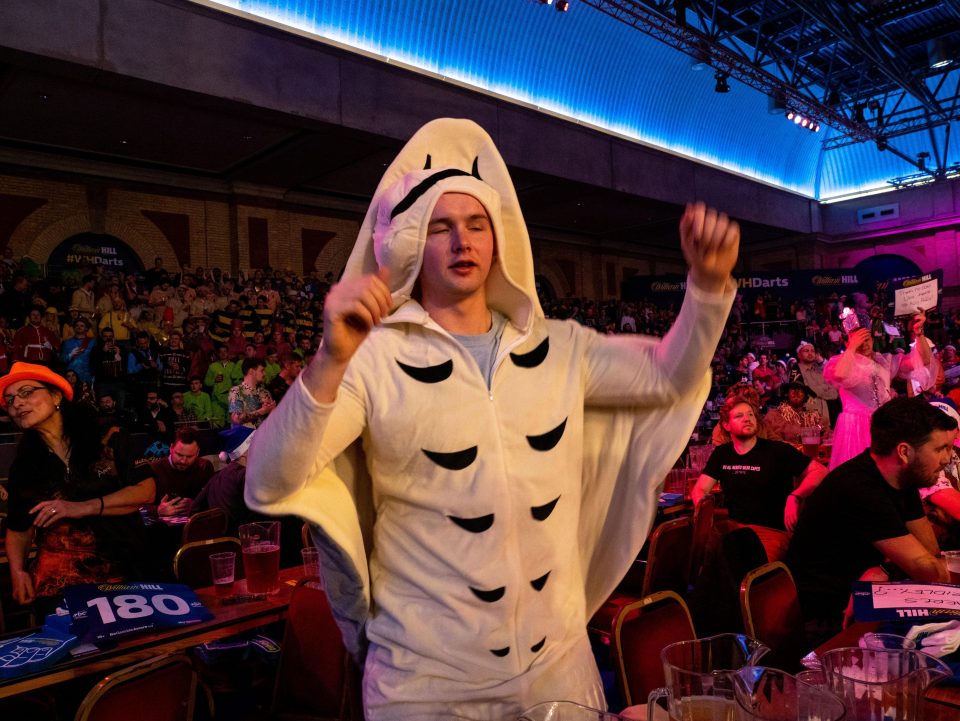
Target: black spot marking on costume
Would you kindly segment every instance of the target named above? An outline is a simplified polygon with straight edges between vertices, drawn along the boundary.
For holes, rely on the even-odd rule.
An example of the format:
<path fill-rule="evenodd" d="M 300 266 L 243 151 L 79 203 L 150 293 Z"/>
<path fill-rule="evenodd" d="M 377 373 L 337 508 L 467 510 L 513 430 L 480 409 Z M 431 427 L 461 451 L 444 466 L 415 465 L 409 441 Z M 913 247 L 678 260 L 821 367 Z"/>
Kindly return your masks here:
<path fill-rule="evenodd" d="M 505 587 L 501 587 L 489 590 L 483 590 L 475 588 L 471 586 L 470 589 L 477 598 L 487 603 L 493 603 L 502 599 L 505 593 Z"/>
<path fill-rule="evenodd" d="M 532 350 L 523 354 L 510 353 L 510 358 L 515 365 L 522 368 L 532 368 L 536 367 L 542 363 L 548 355 L 549 347 L 549 337 L 547 337 L 537 346 Z"/>
<path fill-rule="evenodd" d="M 392 210 L 390 216 L 391 220 L 408 209 L 431 188 L 439 182 L 447 178 L 469 176 L 470 174 L 462 170 L 454 168 L 449 168 L 440 171 L 426 178 L 408 192 L 408 193 Z"/>
<path fill-rule="evenodd" d="M 548 571 L 547 573 L 540 577 L 530 581 L 530 583 L 534 590 L 539 592 L 543 589 L 548 579 L 550 572 Z"/>
<path fill-rule="evenodd" d="M 450 520 L 463 529 L 471 533 L 481 533 L 491 529 L 496 515 L 492 514 L 470 518 L 464 518 L 448 515 Z"/>
<path fill-rule="evenodd" d="M 536 653 L 542 649 L 545 644 L 546 639 L 545 637 L 535 644 L 530 648 L 531 652 Z"/>
<path fill-rule="evenodd" d="M 430 154 L 427 154 L 426 157 L 425 163 L 423 169 L 426 170 L 431 169 L 432 163 L 432 159 Z"/>
<path fill-rule="evenodd" d="M 447 453 L 431 451 L 425 449 L 421 449 L 424 454 L 431 460 L 438 465 L 448 470 L 463 470 L 472 464 L 477 456 L 477 445 L 463 450 Z"/>
<path fill-rule="evenodd" d="M 479 180 L 483 180 L 482 179 L 479 173 L 478 164 L 478 156 L 475 156 L 472 166 L 471 173 L 472 176 Z"/>
<path fill-rule="evenodd" d="M 510 647 L 505 647 L 498 649 L 491 649 L 490 652 L 494 655 L 498 657 L 504 657 L 508 655 L 510 651 Z"/>
<path fill-rule="evenodd" d="M 429 384 L 441 382 L 449 378 L 452 373 L 453 367 L 452 359 L 436 365 L 423 367 L 411 366 L 397 360 L 396 361 L 400 368 L 410 377 L 420 382 Z"/>
<path fill-rule="evenodd" d="M 561 496 L 558 497 L 543 505 L 531 507 L 531 513 L 534 519 L 538 521 L 544 521 L 551 515 Z"/>
<path fill-rule="evenodd" d="M 541 435 L 530 435 L 526 436 L 529 445 L 535 450 L 543 452 L 551 450 L 558 444 L 562 437 L 564 432 L 567 419 L 564 419 L 557 427 Z"/>

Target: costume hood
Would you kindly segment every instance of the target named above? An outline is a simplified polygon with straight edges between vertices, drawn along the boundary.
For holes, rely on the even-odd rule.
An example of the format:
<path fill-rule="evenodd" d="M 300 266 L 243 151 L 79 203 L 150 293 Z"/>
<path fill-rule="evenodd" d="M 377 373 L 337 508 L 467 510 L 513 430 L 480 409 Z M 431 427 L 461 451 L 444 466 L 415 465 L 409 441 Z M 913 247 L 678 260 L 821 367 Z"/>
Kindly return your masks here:
<path fill-rule="evenodd" d="M 476 198 L 486 209 L 493 227 L 497 250 L 487 283 L 487 304 L 506 316 L 520 329 L 526 329 L 534 316 L 543 316 L 537 297 L 529 238 L 515 191 L 506 166 L 489 135 L 473 121 L 458 119 L 438 119 L 425 124 L 411 139 L 387 170 L 377 188 L 344 272 L 345 279 L 375 273 L 380 267 L 390 270 L 389 284 L 395 309 L 410 300 L 422 263 L 424 245 L 430 217 L 439 198 L 445 193 L 463 193 Z"/>

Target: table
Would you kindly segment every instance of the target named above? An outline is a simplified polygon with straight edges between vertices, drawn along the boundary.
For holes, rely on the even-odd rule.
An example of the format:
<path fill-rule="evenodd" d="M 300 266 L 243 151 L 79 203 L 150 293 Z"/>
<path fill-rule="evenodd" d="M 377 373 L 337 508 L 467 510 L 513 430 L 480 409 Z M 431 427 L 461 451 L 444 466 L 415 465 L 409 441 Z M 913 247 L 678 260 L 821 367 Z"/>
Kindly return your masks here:
<path fill-rule="evenodd" d="M 303 576 L 302 566 L 280 570 L 280 592 L 263 600 L 225 606 L 222 597 L 211 587 L 196 590 L 197 596 L 214 615 L 211 621 L 170 629 L 165 629 L 123 640 L 114 648 L 65 660 L 47 671 L 0 681 L 0 699 L 84 676 L 106 673 L 159 655 L 182 651 L 205 642 L 213 641 L 285 619 L 294 586 Z M 246 594 L 246 581 L 238 581 L 234 587 L 234 594 Z"/>
<path fill-rule="evenodd" d="M 938 684 L 929 688 L 925 696 L 926 703 L 923 717 L 923 721 L 956 721 L 960 716 L 960 685 L 950 685 Z M 866 633 L 876 631 L 881 626 L 881 622 L 856 622 L 817 648 L 815 652 L 819 656 L 832 649 L 857 646 L 860 638 Z"/>

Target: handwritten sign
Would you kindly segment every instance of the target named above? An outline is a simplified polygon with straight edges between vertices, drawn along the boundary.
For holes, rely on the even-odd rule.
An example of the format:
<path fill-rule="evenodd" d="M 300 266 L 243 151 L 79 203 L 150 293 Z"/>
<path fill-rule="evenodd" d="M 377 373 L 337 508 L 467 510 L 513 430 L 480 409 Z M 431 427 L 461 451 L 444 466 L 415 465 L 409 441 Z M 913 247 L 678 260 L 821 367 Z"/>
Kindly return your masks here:
<path fill-rule="evenodd" d="M 947 584 L 908 582 L 879 583 L 855 582 L 853 591 L 855 616 L 858 621 L 889 621 L 907 618 L 941 616 L 960 616 L 960 587 Z"/>
<path fill-rule="evenodd" d="M 918 308 L 928 310 L 937 307 L 939 298 L 939 282 L 937 278 L 924 276 L 924 281 L 895 290 L 895 301 L 894 316 L 907 316 L 917 312 Z"/>

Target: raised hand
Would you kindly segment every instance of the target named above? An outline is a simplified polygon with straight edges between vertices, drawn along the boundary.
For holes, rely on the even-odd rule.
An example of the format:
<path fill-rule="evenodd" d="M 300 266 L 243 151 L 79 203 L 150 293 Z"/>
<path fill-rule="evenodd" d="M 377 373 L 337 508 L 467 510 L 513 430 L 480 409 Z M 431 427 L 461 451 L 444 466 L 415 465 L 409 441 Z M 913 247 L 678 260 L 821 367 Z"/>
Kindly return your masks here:
<path fill-rule="evenodd" d="M 339 363 L 347 363 L 372 330 L 392 310 L 392 300 L 387 282 L 389 273 L 383 268 L 378 273 L 344 281 L 333 286 L 326 297 L 324 305 L 324 329 L 322 351 L 330 359 Z"/>
<path fill-rule="evenodd" d="M 680 222 L 681 247 L 684 257 L 690 268 L 691 279 L 700 289 L 716 292 L 722 291 L 737 261 L 740 236 L 740 231 L 738 223 L 729 219 L 727 215 L 707 207 L 701 201 L 687 205 Z"/>
<path fill-rule="evenodd" d="M 871 340 L 872 336 L 869 330 L 862 327 L 858 327 L 850 332 L 847 339 L 846 352 L 855 353 L 867 340 Z"/>

